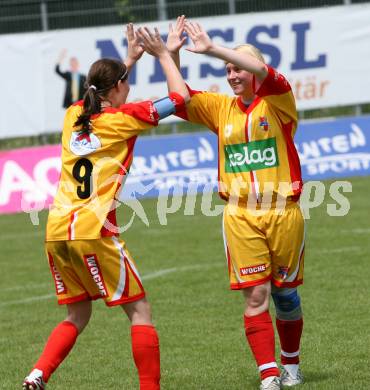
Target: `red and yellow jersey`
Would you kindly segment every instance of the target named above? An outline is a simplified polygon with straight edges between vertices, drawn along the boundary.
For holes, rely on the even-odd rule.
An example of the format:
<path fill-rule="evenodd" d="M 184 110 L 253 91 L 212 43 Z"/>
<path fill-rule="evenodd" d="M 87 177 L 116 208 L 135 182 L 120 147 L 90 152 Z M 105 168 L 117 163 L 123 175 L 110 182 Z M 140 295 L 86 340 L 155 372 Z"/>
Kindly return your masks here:
<path fill-rule="evenodd" d="M 235 97 L 207 92 L 191 91 L 191 101 L 187 104 L 186 110 L 177 115 L 187 120 L 205 125 L 218 135 L 219 161 L 219 192 L 221 197 L 228 200 L 231 194 L 243 201 L 248 201 L 249 193 L 259 200 L 263 194 L 279 195 L 285 198 L 290 197 L 298 199 L 302 188 L 301 169 L 298 155 L 293 140 L 297 125 L 297 115 L 294 97 L 289 84 L 285 78 L 272 68 L 268 66 L 268 74 L 263 82 L 255 92 L 256 98 L 247 108 L 243 103 L 240 97 Z"/>
<path fill-rule="evenodd" d="M 82 111 L 83 102 L 79 101 L 66 111 L 62 135 L 62 169 L 58 189 L 48 217 L 46 236 L 47 241 L 90 239 L 97 239 L 101 237 L 117 235 L 115 211 L 115 199 L 132 162 L 134 145 L 139 133 L 158 124 L 158 115 L 151 101 L 123 105 L 118 108 L 105 108 L 102 113 L 91 116 L 91 132 L 87 134 L 76 130 L 73 125 Z"/>

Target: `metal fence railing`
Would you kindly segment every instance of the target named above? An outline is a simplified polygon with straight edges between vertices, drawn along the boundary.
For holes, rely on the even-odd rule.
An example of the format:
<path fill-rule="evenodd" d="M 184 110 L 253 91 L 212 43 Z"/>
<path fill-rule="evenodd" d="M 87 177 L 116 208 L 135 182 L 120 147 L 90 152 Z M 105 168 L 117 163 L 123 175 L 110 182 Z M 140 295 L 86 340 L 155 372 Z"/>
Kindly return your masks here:
<path fill-rule="evenodd" d="M 125 23 L 129 21 L 138 22 L 172 19 L 179 15 L 184 14 L 188 17 L 195 17 L 280 10 L 349 4 L 370 2 L 362 0 L 237 0 L 103 0 L 0 0 L 0 34 L 73 28 L 110 25 Z"/>

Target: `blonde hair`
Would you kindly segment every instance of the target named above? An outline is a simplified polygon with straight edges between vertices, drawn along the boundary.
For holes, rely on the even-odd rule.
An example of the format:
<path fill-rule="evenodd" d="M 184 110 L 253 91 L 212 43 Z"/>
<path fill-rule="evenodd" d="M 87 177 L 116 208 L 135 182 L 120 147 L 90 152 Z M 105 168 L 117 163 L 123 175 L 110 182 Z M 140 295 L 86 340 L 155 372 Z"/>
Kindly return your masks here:
<path fill-rule="evenodd" d="M 246 53 L 256 58 L 262 62 L 265 63 L 265 60 L 260 50 L 256 47 L 250 44 L 243 44 L 234 48 L 235 51 Z"/>

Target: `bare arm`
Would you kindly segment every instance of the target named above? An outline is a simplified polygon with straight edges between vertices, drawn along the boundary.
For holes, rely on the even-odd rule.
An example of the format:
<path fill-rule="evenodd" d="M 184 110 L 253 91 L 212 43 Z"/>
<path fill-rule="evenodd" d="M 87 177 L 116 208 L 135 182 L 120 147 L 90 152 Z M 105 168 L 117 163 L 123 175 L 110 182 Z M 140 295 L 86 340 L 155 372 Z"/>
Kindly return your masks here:
<path fill-rule="evenodd" d="M 144 28 L 138 28 L 137 35 L 140 39 L 146 51 L 150 54 L 158 58 L 167 80 L 168 92 L 175 92 L 182 96 L 187 103 L 190 99 L 190 97 L 184 81 L 180 72 L 173 60 L 160 35 L 158 29 L 155 28 L 155 32 L 154 34 L 146 27 Z"/>
<path fill-rule="evenodd" d="M 126 28 L 126 35 L 128 46 L 127 52 L 127 56 L 124 61 L 126 68 L 130 71 L 137 61 L 140 59 L 144 52 L 144 48 L 140 45 L 140 41 L 136 35 L 135 36 L 135 32 L 134 27 L 132 23 L 129 23 Z"/>
<path fill-rule="evenodd" d="M 67 53 L 67 49 L 62 49 L 61 52 L 60 52 L 56 63 L 58 64 L 56 65 L 61 65 L 63 61 L 66 57 Z"/>
<path fill-rule="evenodd" d="M 65 72 L 61 71 L 60 67 L 62 63 L 65 58 L 67 53 L 67 49 L 63 49 L 60 53 L 57 60 L 55 68 L 55 72 L 60 76 L 66 80 L 68 79 L 68 72 Z"/>
<path fill-rule="evenodd" d="M 177 17 L 175 26 L 173 26 L 171 22 L 169 26 L 169 31 L 166 44 L 168 50 L 178 69 L 180 69 L 180 60 L 179 51 L 185 42 L 187 38 L 182 36 L 184 32 L 185 26 L 185 15 Z"/>
<path fill-rule="evenodd" d="M 254 74 L 260 83 L 264 80 L 268 72 L 266 65 L 255 57 L 246 53 L 239 52 L 229 48 L 223 47 L 214 43 L 203 29 L 199 23 L 186 22 L 185 26 L 185 30 L 191 39 L 194 45 L 194 48 L 189 48 L 186 50 L 196 53 L 203 53 L 220 59 L 226 62 L 231 63 L 242 69 Z"/>

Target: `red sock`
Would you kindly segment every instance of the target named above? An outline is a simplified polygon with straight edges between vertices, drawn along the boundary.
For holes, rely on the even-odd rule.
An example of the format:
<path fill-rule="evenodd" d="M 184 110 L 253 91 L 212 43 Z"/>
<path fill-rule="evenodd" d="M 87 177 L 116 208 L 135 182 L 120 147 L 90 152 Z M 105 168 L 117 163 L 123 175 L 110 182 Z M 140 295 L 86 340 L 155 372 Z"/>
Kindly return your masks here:
<path fill-rule="evenodd" d="M 299 354 L 300 342 L 303 326 L 303 317 L 298 320 L 290 321 L 276 319 L 276 324 L 279 335 L 281 347 L 281 362 L 283 365 L 290 364 L 299 364 Z"/>
<path fill-rule="evenodd" d="M 44 381 L 47 382 L 50 376 L 65 358 L 73 347 L 76 341 L 78 335 L 78 331 L 76 327 L 73 323 L 67 321 L 63 321 L 54 329 L 50 335 L 43 352 L 34 367 L 42 371 Z"/>
<path fill-rule="evenodd" d="M 158 335 L 154 326 L 148 325 L 133 325 L 131 328 L 132 350 L 135 363 L 138 370 L 140 385 L 140 390 L 160 390 L 160 355 Z"/>
<path fill-rule="evenodd" d="M 279 376 L 280 374 L 276 363 L 275 354 L 275 344 L 274 331 L 271 318 L 269 312 L 267 311 L 258 315 L 250 317 L 244 316 L 245 333 L 251 349 L 257 363 L 261 376 L 262 380 L 270 376 Z"/>

